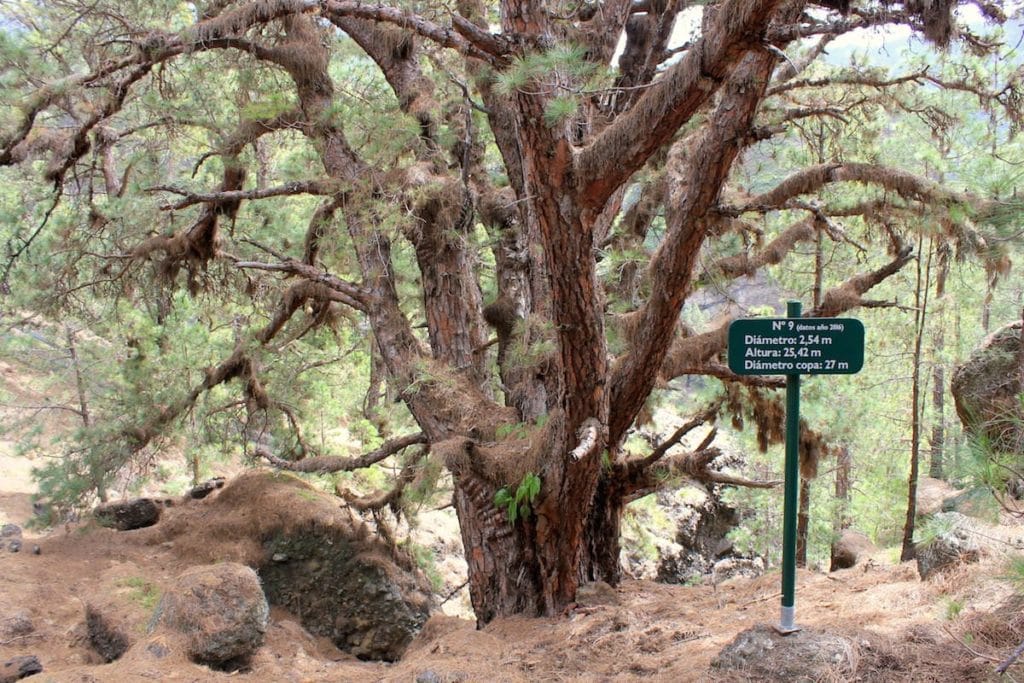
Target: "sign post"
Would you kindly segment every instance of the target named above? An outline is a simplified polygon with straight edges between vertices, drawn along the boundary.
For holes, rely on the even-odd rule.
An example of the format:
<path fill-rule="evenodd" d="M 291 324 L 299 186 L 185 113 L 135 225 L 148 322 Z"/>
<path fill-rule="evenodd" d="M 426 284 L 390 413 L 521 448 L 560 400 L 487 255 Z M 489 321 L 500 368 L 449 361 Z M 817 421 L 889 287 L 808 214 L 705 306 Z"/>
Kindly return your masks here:
<path fill-rule="evenodd" d="M 786 374 L 786 409 L 784 485 L 783 546 L 782 571 L 782 591 L 780 624 L 778 629 L 780 633 L 787 634 L 798 630 L 795 624 L 795 569 L 799 468 L 798 464 L 800 375 L 796 373 Z M 800 301 L 788 301 L 787 306 L 787 317 L 800 319 L 802 307 Z"/>
<path fill-rule="evenodd" d="M 859 320 L 848 318 L 802 318 L 802 307 L 800 301 L 788 301 L 786 318 L 767 318 L 736 320 L 731 323 L 728 332 L 728 363 L 730 370 L 741 375 L 786 375 L 786 412 L 781 617 L 777 630 L 784 635 L 800 630 L 795 624 L 795 569 L 799 467 L 798 463 L 800 374 L 851 374 L 861 371 L 864 358 L 864 326 Z"/>

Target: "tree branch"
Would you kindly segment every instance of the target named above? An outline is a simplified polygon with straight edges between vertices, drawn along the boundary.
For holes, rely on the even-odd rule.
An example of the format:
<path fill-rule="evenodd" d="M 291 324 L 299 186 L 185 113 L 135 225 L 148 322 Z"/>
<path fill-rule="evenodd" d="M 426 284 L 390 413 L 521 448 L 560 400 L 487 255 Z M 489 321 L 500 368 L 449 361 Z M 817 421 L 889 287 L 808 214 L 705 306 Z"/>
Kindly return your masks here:
<path fill-rule="evenodd" d="M 174 203 L 167 203 L 160 206 L 161 210 L 177 210 L 200 203 L 204 203 L 261 199 L 280 196 L 289 196 L 302 194 L 317 195 L 330 195 L 335 189 L 329 183 L 319 180 L 292 181 L 283 185 L 262 189 L 227 191 L 204 193 L 196 193 L 180 187 L 163 185 L 146 188 L 145 192 L 165 192 L 182 195 L 183 199 Z"/>
<path fill-rule="evenodd" d="M 346 458 L 338 456 L 318 456 L 296 461 L 288 461 L 275 456 L 266 446 L 257 446 L 256 454 L 266 459 L 277 468 L 297 472 L 324 474 L 345 471 L 351 471 L 367 467 L 379 462 L 412 445 L 427 443 L 427 437 L 422 432 L 394 439 L 384 443 L 380 448 L 357 457 L 351 458 Z"/>
<path fill-rule="evenodd" d="M 365 312 L 374 298 L 371 293 L 354 284 L 330 274 L 318 268 L 296 260 L 290 260 L 279 263 L 269 263 L 235 260 L 234 264 L 237 268 L 260 270 L 274 272 L 281 272 L 302 277 L 310 281 L 324 285 L 334 292 L 339 296 L 331 299 L 348 305 L 358 310 Z"/>
<path fill-rule="evenodd" d="M 709 32 L 698 41 L 682 60 L 672 67 L 625 113 L 614 120 L 576 159 L 577 181 L 587 205 L 599 211 L 608 198 L 658 149 L 671 139 L 679 129 L 725 82 L 733 68 L 747 52 L 759 45 L 780 0 L 730 0 L 719 7 Z"/>
<path fill-rule="evenodd" d="M 509 45 L 502 36 L 497 36 L 483 30 L 461 17 L 453 20 L 454 27 L 445 27 L 434 23 L 410 11 L 378 4 L 365 4 L 359 1 L 335 0 L 328 0 L 322 4 L 325 14 L 333 23 L 344 17 L 352 17 L 388 23 L 413 32 L 443 47 L 451 48 L 467 56 L 483 60 L 496 65 L 504 63 L 509 50 Z"/>

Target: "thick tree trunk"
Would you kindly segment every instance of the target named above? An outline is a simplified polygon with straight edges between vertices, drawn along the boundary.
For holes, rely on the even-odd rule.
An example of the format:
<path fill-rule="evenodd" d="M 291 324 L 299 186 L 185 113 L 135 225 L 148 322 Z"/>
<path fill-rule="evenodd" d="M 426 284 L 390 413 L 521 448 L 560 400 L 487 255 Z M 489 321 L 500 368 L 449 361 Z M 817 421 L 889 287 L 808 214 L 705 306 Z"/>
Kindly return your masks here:
<path fill-rule="evenodd" d="M 580 566 L 580 578 L 582 582 L 604 581 L 614 586 L 621 581 L 620 553 L 621 549 L 621 523 L 626 501 L 621 489 L 621 482 L 617 482 L 606 476 L 602 476 L 587 520 L 586 535 L 586 544 Z"/>
<path fill-rule="evenodd" d="M 493 502 L 495 488 L 476 476 L 467 473 L 455 477 L 454 505 L 459 518 L 467 565 L 471 600 L 478 626 L 482 626 L 499 616 L 518 614 L 539 615 L 544 613 L 543 585 L 541 569 L 534 538 L 536 529 L 532 520 L 522 520 L 513 525 L 509 523 L 505 511 L 497 508 Z"/>

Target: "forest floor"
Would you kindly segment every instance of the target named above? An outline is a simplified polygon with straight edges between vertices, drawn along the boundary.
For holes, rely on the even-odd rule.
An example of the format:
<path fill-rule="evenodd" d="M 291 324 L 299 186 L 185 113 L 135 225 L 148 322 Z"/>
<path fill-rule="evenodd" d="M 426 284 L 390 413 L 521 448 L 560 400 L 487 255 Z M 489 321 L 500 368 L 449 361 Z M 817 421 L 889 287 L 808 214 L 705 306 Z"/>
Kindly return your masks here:
<path fill-rule="evenodd" d="M 715 585 L 680 586 L 628 580 L 615 589 L 603 584 L 582 589 L 577 606 L 556 618 L 500 618 L 478 631 L 471 620 L 439 614 L 431 618 L 399 663 L 361 662 L 305 631 L 295 616 L 274 607 L 265 643 L 246 670 L 228 675 L 180 659 L 147 657 L 147 626 L 161 592 L 182 570 L 199 561 L 163 545 L 147 542 L 146 530 L 117 532 L 80 521 L 43 532 L 25 528 L 21 552 L 0 551 L 0 664 L 16 656 L 35 655 L 45 668 L 41 675 L 26 680 L 55 681 L 372 681 L 633 681 L 718 681 L 766 679 L 712 668 L 714 657 L 740 633 L 756 625 L 777 623 L 780 597 L 777 571 L 754 579 L 738 578 Z M 1007 519 L 999 526 L 978 525 L 989 546 L 978 564 L 966 565 L 928 581 L 920 581 L 914 563 L 892 564 L 884 552 L 851 569 L 828 574 L 801 570 L 797 582 L 797 621 L 806 631 L 789 637 L 795 642 L 817 631 L 841 635 L 852 645 L 847 670 L 816 668 L 813 679 L 876 681 L 998 681 L 993 669 L 1024 637 L 1024 604 L 1002 577 L 1011 547 L 1020 547 L 1024 526 Z M 31 462 L 15 453 L 14 442 L 0 440 L 0 522 L 26 527 L 33 517 Z M 119 660 L 105 664 L 89 644 L 85 622 L 87 604 L 117 623 L 134 646 Z M 0 386 L 27 405 L 44 395 L 29 388 L 12 366 L 0 362 Z M 1024 682 L 1024 666 L 1017 665 L 1009 673 Z M 779 646 L 771 657 L 787 658 L 787 648 Z M 189 515 L 187 506 L 167 513 Z M 46 432 L 64 426 L 46 424 Z"/>
<path fill-rule="evenodd" d="M 777 623 L 780 579 L 776 571 L 754 579 L 735 578 L 717 585 L 680 586 L 628 580 L 616 589 L 603 584 L 582 590 L 578 606 L 557 617 L 498 619 L 479 631 L 470 620 L 440 615 L 432 618 L 398 664 L 360 662 L 304 631 L 295 617 L 275 607 L 265 643 L 246 672 L 218 673 L 183 659 L 146 657 L 147 623 L 162 588 L 191 563 L 164 545 L 146 543 L 145 531 L 117 532 L 80 522 L 38 535 L 26 529 L 21 553 L 0 552 L 0 663 L 19 655 L 36 655 L 44 666 L 40 681 L 220 680 L 230 678 L 247 681 L 413 681 L 424 674 L 432 681 L 684 681 L 765 680 L 712 669 L 712 659 L 739 633 L 755 625 Z M 993 669 L 1024 637 L 1024 615 L 1010 585 L 999 578 L 1006 557 L 993 549 L 978 564 L 966 565 L 923 583 L 911 562 L 892 566 L 876 558 L 854 568 L 829 574 L 801 571 L 798 577 L 798 623 L 810 632 L 822 631 L 843 636 L 853 644 L 853 671 L 816 672 L 817 680 L 910 681 L 996 681 Z M 88 645 L 84 617 L 87 604 L 115 620 L 135 646 L 117 661 L 106 665 Z M 33 514 L 28 484 L 16 476 L 0 479 L 0 521 L 26 524 Z M 1024 533 L 1023 527 L 1001 526 L 986 530 L 1009 541 Z M 21 616 L 32 622 L 31 632 L 15 633 L 9 628 Z M 1015 666 L 1009 673 L 1024 681 L 1024 671 Z M 0 469 L 10 473 L 5 457 Z"/>

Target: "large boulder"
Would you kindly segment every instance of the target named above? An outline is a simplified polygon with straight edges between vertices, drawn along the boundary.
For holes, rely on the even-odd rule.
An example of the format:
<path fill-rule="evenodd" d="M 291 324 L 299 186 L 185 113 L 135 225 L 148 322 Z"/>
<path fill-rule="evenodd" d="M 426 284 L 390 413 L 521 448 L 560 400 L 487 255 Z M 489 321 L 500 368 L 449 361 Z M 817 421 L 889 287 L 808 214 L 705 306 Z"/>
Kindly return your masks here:
<path fill-rule="evenodd" d="M 951 388 L 958 416 L 968 431 L 975 435 L 985 437 L 993 449 L 1004 452 L 1024 453 L 1024 410 L 1019 398 L 1022 392 L 1021 349 L 1022 322 L 1018 321 L 1001 328 L 987 338 L 953 374 Z"/>
<path fill-rule="evenodd" d="M 847 680 L 854 670 L 857 657 L 856 647 L 850 640 L 836 635 L 810 628 L 783 636 L 770 626 L 758 625 L 740 633 L 722 649 L 711 665 L 713 669 L 739 675 L 741 680 L 762 681 L 798 681 Z"/>
<path fill-rule="evenodd" d="M 396 661 L 428 618 L 434 605 L 430 583 L 406 554 L 383 543 L 361 519 L 340 504 L 338 498 L 318 492 L 297 477 L 258 469 L 244 474 L 227 484 L 216 497 L 205 498 L 167 512 L 163 521 L 151 531 L 150 543 L 170 543 L 175 551 L 189 560 L 240 562 L 258 570 L 268 601 L 292 612 L 309 632 L 331 639 L 337 647 L 362 659 Z"/>
<path fill-rule="evenodd" d="M 149 498 L 138 498 L 101 504 L 94 509 L 93 514 L 97 522 L 102 526 L 122 531 L 137 529 L 154 525 L 159 521 L 161 513 L 161 505 Z"/>
<path fill-rule="evenodd" d="M 223 670 L 235 670 L 244 667 L 263 642 L 269 618 L 269 607 L 258 577 L 251 568 L 235 563 L 222 563 L 191 568 L 180 574 L 165 592 L 154 614 L 150 630 L 164 627 L 185 637 L 187 655 L 193 661 Z"/>
<path fill-rule="evenodd" d="M 942 512 L 928 517 L 919 528 L 920 541 L 915 545 L 916 562 L 921 579 L 925 580 L 937 573 L 964 563 L 978 562 L 980 554 L 980 548 L 971 531 L 972 527 L 969 518 L 956 512 Z"/>
<path fill-rule="evenodd" d="M 831 571 L 850 568 L 867 558 L 871 554 L 877 550 L 866 535 L 853 529 L 846 529 L 841 532 L 840 536 L 832 546 Z"/>

